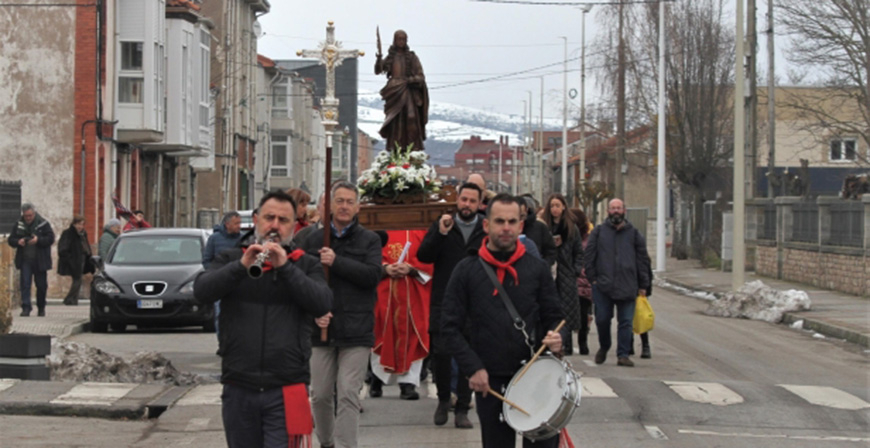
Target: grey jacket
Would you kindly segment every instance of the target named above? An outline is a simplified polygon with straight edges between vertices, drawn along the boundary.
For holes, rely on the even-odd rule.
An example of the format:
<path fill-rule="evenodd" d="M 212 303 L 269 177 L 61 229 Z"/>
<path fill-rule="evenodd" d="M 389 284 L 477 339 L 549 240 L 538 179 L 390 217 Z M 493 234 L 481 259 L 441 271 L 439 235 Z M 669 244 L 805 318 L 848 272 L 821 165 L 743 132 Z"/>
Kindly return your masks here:
<path fill-rule="evenodd" d="M 617 229 L 607 220 L 605 223 L 594 228 L 588 239 L 587 246 L 584 255 L 587 279 L 600 291 L 614 300 L 627 300 L 636 298 L 639 290 L 649 288 L 651 279 L 649 275 L 650 263 L 644 238 L 630 222 L 625 221 L 623 228 Z"/>

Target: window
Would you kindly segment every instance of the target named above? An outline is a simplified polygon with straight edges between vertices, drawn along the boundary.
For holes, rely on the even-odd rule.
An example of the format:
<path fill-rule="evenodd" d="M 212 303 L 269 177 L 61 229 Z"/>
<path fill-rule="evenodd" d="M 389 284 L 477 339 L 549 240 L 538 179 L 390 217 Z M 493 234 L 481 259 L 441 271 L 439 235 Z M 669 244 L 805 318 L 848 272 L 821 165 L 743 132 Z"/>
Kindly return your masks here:
<path fill-rule="evenodd" d="M 120 77 L 119 96 L 119 103 L 136 103 L 140 104 L 144 102 L 143 94 L 144 82 L 144 77 L 125 77 Z"/>
<path fill-rule="evenodd" d="M 856 139 L 838 139 L 836 140 L 832 140 L 830 144 L 830 161 L 854 161 L 857 159 L 856 144 Z"/>
<path fill-rule="evenodd" d="M 288 96 L 288 88 L 286 82 L 281 84 L 275 85 L 272 89 L 272 118 L 285 118 L 289 117 Z"/>
<path fill-rule="evenodd" d="M 548 140 L 548 144 L 549 146 L 560 147 L 562 146 L 562 138 L 560 137 L 549 137 Z"/>
<path fill-rule="evenodd" d="M 200 127 L 209 128 L 210 103 L 211 96 L 210 91 L 210 34 L 202 29 L 200 32 L 200 77 L 199 82 L 200 86 L 199 107 L 199 115 Z"/>
<path fill-rule="evenodd" d="M 288 137 L 286 136 L 273 136 L 271 146 L 271 164 L 270 175 L 276 177 L 288 177 L 289 170 L 288 169 L 289 152 Z"/>
<path fill-rule="evenodd" d="M 143 42 L 121 42 L 121 49 L 122 56 L 121 67 L 122 70 L 130 70 L 139 71 L 143 70 Z"/>

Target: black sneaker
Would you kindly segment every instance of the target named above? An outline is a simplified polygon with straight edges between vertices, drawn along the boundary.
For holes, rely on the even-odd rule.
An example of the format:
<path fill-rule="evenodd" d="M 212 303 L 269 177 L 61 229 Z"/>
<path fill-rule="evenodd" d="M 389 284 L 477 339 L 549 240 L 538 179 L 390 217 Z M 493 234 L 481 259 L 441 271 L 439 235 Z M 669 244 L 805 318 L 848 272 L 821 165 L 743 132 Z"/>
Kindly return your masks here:
<path fill-rule="evenodd" d="M 603 364 L 606 360 L 607 354 L 607 350 L 599 349 L 596 354 L 595 357 L 595 363 L 601 365 L 599 364 Z"/>
<path fill-rule="evenodd" d="M 31 312 L 31 310 L 22 310 L 20 314 L 21 317 L 29 317 Z"/>
<path fill-rule="evenodd" d="M 45 317 L 45 310 L 43 309 L 39 309 L 38 312 L 37 316 L 40 317 Z"/>
<path fill-rule="evenodd" d="M 415 386 L 412 384 L 400 383 L 400 388 L 401 392 L 400 395 L 400 399 L 405 400 L 419 400 L 419 394 L 416 390 Z"/>
<path fill-rule="evenodd" d="M 372 380 L 369 391 L 369 396 L 373 398 L 377 398 L 381 397 L 383 393 L 382 388 L 383 383 L 375 377 Z"/>
<path fill-rule="evenodd" d="M 650 359 L 651 357 L 651 353 L 650 346 L 646 345 L 642 347 L 641 358 L 644 359 Z"/>

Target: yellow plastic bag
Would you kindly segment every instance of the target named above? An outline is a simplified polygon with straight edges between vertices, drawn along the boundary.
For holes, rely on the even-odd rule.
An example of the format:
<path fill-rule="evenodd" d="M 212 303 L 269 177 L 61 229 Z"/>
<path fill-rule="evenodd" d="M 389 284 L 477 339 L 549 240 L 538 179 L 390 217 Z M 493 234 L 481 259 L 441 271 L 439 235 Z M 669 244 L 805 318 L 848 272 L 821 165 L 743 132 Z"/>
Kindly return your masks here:
<path fill-rule="evenodd" d="M 642 334 L 652 330 L 654 326 L 655 314 L 646 296 L 639 295 L 636 300 L 636 305 L 633 323 L 633 330 L 635 334 Z"/>

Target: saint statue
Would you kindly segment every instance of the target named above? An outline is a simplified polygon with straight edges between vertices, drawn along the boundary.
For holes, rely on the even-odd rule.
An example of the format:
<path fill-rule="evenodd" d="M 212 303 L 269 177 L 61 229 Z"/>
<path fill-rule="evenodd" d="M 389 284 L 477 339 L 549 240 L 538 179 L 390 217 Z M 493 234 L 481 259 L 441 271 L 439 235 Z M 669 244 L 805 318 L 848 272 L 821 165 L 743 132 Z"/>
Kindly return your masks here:
<path fill-rule="evenodd" d="M 375 75 L 385 73 L 388 79 L 386 86 L 380 92 L 384 104 L 385 119 L 379 133 L 386 141 L 386 148 L 390 151 L 405 151 L 411 144 L 413 150 L 424 150 L 423 142 L 426 138 L 425 127 L 428 121 L 429 97 L 422 66 L 416 54 L 407 47 L 407 34 L 401 30 L 394 32 L 394 40 L 388 51 L 386 58 L 382 58 L 380 38 L 378 33 L 378 49 L 375 67 Z"/>

